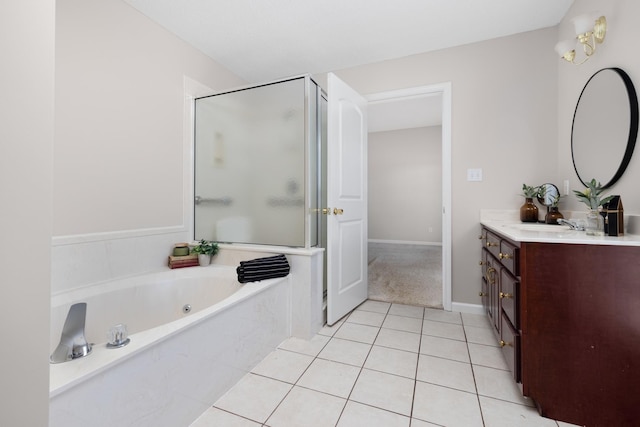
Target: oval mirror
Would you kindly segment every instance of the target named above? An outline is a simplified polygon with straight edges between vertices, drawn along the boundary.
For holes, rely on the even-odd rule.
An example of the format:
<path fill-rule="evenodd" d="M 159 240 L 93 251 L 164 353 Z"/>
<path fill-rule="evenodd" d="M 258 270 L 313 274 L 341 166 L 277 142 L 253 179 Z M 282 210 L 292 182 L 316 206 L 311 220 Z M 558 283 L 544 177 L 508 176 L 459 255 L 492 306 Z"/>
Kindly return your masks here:
<path fill-rule="evenodd" d="M 556 206 L 560 198 L 560 193 L 558 189 L 554 184 L 550 183 L 545 183 L 540 186 L 541 190 L 540 195 L 538 198 L 539 203 L 543 205 L 548 207 L 552 206 Z"/>
<path fill-rule="evenodd" d="M 574 114 L 571 138 L 571 146 L 574 168 L 579 179 L 584 185 L 592 179 L 603 184 L 603 188 L 611 187 L 622 176 L 633 154 L 638 130 L 638 102 L 633 83 L 625 71 L 618 68 L 606 68 L 596 72 L 586 83 L 578 100 Z"/>

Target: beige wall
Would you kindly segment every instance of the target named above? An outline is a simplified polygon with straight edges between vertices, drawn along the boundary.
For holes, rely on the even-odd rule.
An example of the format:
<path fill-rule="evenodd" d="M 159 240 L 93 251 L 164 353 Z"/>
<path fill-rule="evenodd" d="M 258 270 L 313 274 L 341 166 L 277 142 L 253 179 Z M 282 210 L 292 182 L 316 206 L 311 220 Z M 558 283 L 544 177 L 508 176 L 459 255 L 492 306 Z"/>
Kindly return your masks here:
<path fill-rule="evenodd" d="M 557 39 L 557 28 L 551 28 L 459 47 L 337 71 L 338 76 L 362 94 L 368 94 L 451 81 L 452 87 L 452 293 L 454 302 L 481 304 L 478 294 L 480 275 L 477 265 L 480 258 L 480 245 L 476 239 L 479 232 L 479 212 L 481 208 L 518 209 L 523 202 L 519 195 L 523 183 L 540 183 L 555 178 L 557 170 L 556 152 L 557 126 L 557 57 L 553 49 Z M 467 168 L 482 168 L 484 181 L 480 182 L 466 182 Z"/>
<path fill-rule="evenodd" d="M 441 126 L 426 127 L 369 133 L 368 138 L 368 209 L 369 239 L 424 243 L 442 243 L 442 216 L 441 212 L 442 200 L 442 173 Z"/>
<path fill-rule="evenodd" d="M 48 351 L 50 293 L 49 286 L 51 251 L 51 180 L 54 116 L 54 56 L 55 2 L 51 0 L 24 0 L 17 2 L 0 2 L 0 51 L 2 55 L 2 67 L 0 84 L 0 195 L 2 210 L 0 225 L 0 282 L 2 306 L 0 313 L 0 335 L 3 346 L 0 367 L 0 426 L 46 426 L 48 422 L 48 392 L 49 376 Z"/>
<path fill-rule="evenodd" d="M 573 38 L 573 28 L 570 19 L 580 14 L 597 10 L 606 16 L 609 27 L 603 44 L 598 46 L 596 54 L 584 64 L 577 66 L 558 60 L 558 149 L 559 169 L 557 178 L 558 182 L 569 178 L 571 187 L 578 190 L 584 188 L 576 176 L 571 159 L 571 126 L 576 103 L 584 86 L 592 74 L 603 68 L 618 67 L 626 71 L 634 83 L 636 90 L 640 95 L 640 57 L 636 52 L 635 43 L 640 37 L 640 26 L 637 21 L 640 16 L 640 3 L 636 0 L 580 0 L 573 4 L 559 28 L 559 40 Z M 640 144 L 637 143 L 635 151 L 627 170 L 618 183 L 607 192 L 607 194 L 620 194 L 623 202 L 625 214 L 640 214 L 640 192 L 637 187 L 640 180 Z M 578 202 L 574 195 L 562 199 L 561 208 L 584 211 L 585 205 Z M 604 151 L 609 141 L 602 141 Z"/>
<path fill-rule="evenodd" d="M 183 225 L 184 170 L 183 139 L 184 75 L 213 89 L 221 89 L 240 85 L 244 82 L 122 1 L 118 0 L 57 0 L 56 60 L 56 136 L 54 174 L 54 212 L 53 231 L 55 236 L 152 228 Z"/>

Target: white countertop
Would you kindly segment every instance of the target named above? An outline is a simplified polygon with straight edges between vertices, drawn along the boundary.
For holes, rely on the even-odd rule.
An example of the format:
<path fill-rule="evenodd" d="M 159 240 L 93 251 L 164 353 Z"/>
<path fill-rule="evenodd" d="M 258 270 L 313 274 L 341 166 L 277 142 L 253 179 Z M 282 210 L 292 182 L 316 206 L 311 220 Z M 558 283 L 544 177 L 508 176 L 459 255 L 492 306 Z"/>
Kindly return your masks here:
<path fill-rule="evenodd" d="M 634 235 L 626 234 L 622 236 L 588 236 L 585 231 L 570 230 L 567 226 L 561 226 L 532 223 L 523 223 L 519 221 L 507 220 L 500 220 L 482 219 L 481 224 L 491 230 L 503 235 L 508 238 L 516 242 L 562 243 L 567 244 L 589 244 L 623 246 L 640 246 L 640 235 Z M 540 230 L 535 230 L 538 225 Z"/>

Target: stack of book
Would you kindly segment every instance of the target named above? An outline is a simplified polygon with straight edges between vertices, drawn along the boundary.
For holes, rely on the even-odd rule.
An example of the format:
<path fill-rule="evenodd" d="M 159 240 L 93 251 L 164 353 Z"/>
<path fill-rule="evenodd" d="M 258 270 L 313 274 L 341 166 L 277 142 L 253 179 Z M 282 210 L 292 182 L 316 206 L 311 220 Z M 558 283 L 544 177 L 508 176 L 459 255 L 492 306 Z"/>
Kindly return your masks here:
<path fill-rule="evenodd" d="M 189 254 L 191 255 L 179 256 L 170 255 L 168 258 L 168 265 L 171 269 L 178 268 L 197 266 L 199 265 L 198 258 L 197 254 Z"/>

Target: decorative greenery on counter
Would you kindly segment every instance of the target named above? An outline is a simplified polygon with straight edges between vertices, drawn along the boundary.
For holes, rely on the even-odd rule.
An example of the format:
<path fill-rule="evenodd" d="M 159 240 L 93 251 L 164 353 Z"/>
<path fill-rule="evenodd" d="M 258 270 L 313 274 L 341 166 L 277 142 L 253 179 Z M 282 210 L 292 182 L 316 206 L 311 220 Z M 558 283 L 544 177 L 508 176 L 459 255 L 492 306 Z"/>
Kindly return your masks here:
<path fill-rule="evenodd" d="M 587 184 L 587 188 L 583 191 L 573 190 L 575 194 L 579 201 L 584 203 L 591 209 L 597 209 L 611 200 L 615 196 L 608 196 L 601 199 L 600 196 L 604 190 L 602 187 L 600 182 L 595 182 L 597 180 L 593 179 Z"/>
<path fill-rule="evenodd" d="M 540 195 L 541 187 L 539 186 L 534 187 L 523 184 L 522 189 L 522 195 L 526 198 L 534 198 L 539 196 Z"/>
<path fill-rule="evenodd" d="M 208 255 L 216 255 L 219 249 L 217 242 L 211 242 L 201 239 L 191 250 L 192 253 Z"/>

